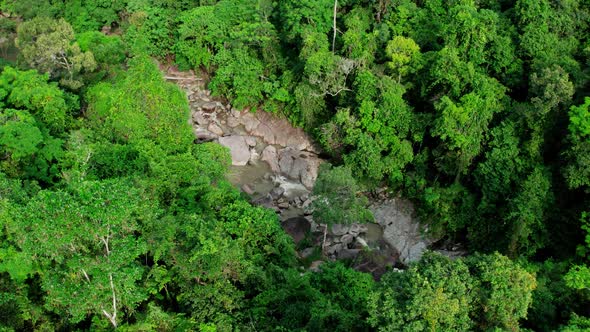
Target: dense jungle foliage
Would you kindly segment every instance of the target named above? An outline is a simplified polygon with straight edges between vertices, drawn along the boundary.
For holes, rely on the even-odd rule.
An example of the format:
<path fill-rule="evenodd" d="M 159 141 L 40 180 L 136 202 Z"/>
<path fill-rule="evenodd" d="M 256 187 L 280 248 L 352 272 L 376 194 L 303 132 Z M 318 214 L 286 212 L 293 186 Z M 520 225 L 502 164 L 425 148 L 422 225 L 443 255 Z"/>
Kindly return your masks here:
<path fill-rule="evenodd" d="M 116 329 L 124 331 L 589 331 L 590 323 L 590 2 L 581 0 L 0 0 L 0 331 L 70 331 Z M 175 85 L 164 80 L 154 60 L 207 73 L 213 95 L 227 97 L 235 107 L 280 114 L 313 135 L 340 171 L 355 176 L 365 191 L 387 186 L 392 194 L 411 199 L 432 233 L 449 241 L 466 243 L 471 255 L 455 261 L 431 252 L 403 272 L 389 271 L 378 281 L 339 262 L 324 264 L 318 273 L 302 270 L 292 239 L 282 230 L 275 212 L 251 205 L 224 177 L 231 162 L 228 150 L 214 143 L 194 144 L 186 95 Z"/>

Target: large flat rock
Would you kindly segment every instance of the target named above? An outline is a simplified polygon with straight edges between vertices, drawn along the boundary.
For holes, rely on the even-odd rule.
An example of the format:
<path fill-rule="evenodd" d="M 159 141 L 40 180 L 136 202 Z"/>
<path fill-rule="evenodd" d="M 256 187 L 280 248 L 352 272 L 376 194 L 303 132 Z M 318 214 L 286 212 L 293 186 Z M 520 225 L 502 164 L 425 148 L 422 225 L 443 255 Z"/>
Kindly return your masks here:
<path fill-rule="evenodd" d="M 232 165 L 239 166 L 243 166 L 247 164 L 250 158 L 250 150 L 248 145 L 244 137 L 235 135 L 235 136 L 219 137 L 219 143 L 224 146 L 228 147 L 230 149 L 232 161 Z"/>
<path fill-rule="evenodd" d="M 371 208 L 376 222 L 382 226 L 383 230 L 383 238 L 388 244 L 399 252 L 401 262 L 407 264 L 419 260 L 424 252 L 433 241 L 423 234 L 419 221 L 414 216 L 414 212 L 412 204 L 408 201 L 400 199 L 391 199 L 375 204 Z"/>
<path fill-rule="evenodd" d="M 306 188 L 311 189 L 313 186 L 318 175 L 318 172 L 321 161 L 315 154 L 309 152 L 301 151 L 291 147 L 287 147 L 279 151 L 278 156 L 278 165 L 281 172 L 289 178 L 301 182 Z"/>

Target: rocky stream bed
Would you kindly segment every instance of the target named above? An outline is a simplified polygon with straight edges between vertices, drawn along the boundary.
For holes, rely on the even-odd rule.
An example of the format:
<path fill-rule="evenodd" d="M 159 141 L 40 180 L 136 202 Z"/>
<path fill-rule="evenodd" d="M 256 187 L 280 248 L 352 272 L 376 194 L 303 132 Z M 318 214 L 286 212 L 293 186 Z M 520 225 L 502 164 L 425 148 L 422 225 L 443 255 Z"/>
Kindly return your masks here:
<path fill-rule="evenodd" d="M 321 249 L 324 227 L 314 222 L 310 208 L 312 200 L 310 194 L 318 174 L 319 165 L 325 161 L 320 158 L 320 149 L 301 128 L 295 128 L 285 119 L 266 112 L 247 109 L 237 110 L 221 98 L 212 97 L 204 81 L 192 72 L 180 72 L 172 68 L 163 68 L 167 79 L 176 83 L 186 92 L 190 104 L 191 114 L 190 122 L 193 128 L 197 143 L 214 141 L 229 148 L 233 164 L 227 179 L 248 195 L 253 203 L 275 210 L 286 232 L 291 235 L 297 245 L 299 256 L 308 263 L 310 269 L 317 269 L 322 262 Z M 423 253 L 434 241 L 424 236 L 414 215 L 413 205 L 408 201 L 398 198 L 387 198 L 384 191 L 371 199 L 371 209 L 375 218 L 375 224 L 333 225 L 328 233 L 324 251 L 329 259 L 344 259 L 353 260 L 353 264 L 357 269 L 371 273 L 378 278 L 388 267 L 407 264 L 420 258 Z"/>

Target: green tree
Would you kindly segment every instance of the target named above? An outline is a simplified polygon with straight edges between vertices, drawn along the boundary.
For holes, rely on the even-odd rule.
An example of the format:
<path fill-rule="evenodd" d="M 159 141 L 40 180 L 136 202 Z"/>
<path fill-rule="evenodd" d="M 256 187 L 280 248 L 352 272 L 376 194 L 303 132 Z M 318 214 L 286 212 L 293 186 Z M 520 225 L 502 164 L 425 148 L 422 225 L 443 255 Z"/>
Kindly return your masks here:
<path fill-rule="evenodd" d="M 324 243 L 326 237 L 327 229 L 334 224 L 348 224 L 358 222 L 362 223 L 372 221 L 373 217 L 370 211 L 366 208 L 368 201 L 366 197 L 362 196 L 359 186 L 350 169 L 344 166 L 334 167 L 328 164 L 323 164 L 320 168 L 319 174 L 313 190 L 314 200 L 312 204 L 313 216 L 316 222 L 324 224 Z"/>
<path fill-rule="evenodd" d="M 23 59 L 27 65 L 38 70 L 43 73 L 49 73 L 51 77 L 60 79 L 60 84 L 75 90 L 79 88 L 83 85 L 80 74 L 84 72 L 92 72 L 96 67 L 96 62 L 91 52 L 81 52 L 79 45 L 75 42 L 75 38 L 73 30 L 69 24 L 63 19 L 55 20 L 48 18 L 36 18 L 30 21 L 24 22 L 18 26 L 16 44 L 20 50 Z"/>
<path fill-rule="evenodd" d="M 310 28 L 322 35 L 326 35 L 332 29 L 333 13 L 333 8 L 334 4 L 333 0 L 321 0 L 321 1 L 307 0 L 301 1 L 291 0 L 280 2 L 279 11 L 282 23 L 281 24 L 282 31 L 288 41 L 297 43 L 301 41 L 305 31 Z"/>
<path fill-rule="evenodd" d="M 63 155 L 62 145 L 63 141 L 59 138 L 73 122 L 70 112 L 76 103 L 71 96 L 65 93 L 57 87 L 55 83 L 48 83 L 47 75 L 40 75 L 35 71 L 19 71 L 7 66 L 0 76 L 0 154 L 0 170 L 5 172 L 12 177 L 18 177 L 37 180 L 47 184 L 55 182 L 59 176 L 58 162 Z"/>
<path fill-rule="evenodd" d="M 564 277 L 566 284 L 573 289 L 589 291 L 590 289 L 590 267 L 587 262 L 587 258 L 590 257 L 590 223 L 588 220 L 588 212 L 583 212 L 580 219 L 582 231 L 585 233 L 584 243 L 578 246 L 577 250 L 579 255 L 586 259 L 586 264 L 577 264 L 570 268 L 569 272 Z"/>
<path fill-rule="evenodd" d="M 35 267 L 30 273 L 38 273 L 46 298 L 45 308 L 76 324 L 91 315 L 101 316 L 116 328 L 126 312 L 131 313 L 138 304 L 146 298 L 145 290 L 141 288 L 138 282 L 142 278 L 143 268 L 136 262 L 137 258 L 146 253 L 147 247 L 143 239 L 134 235 L 140 230 L 140 222 L 149 222 L 153 216 L 149 201 L 128 182 L 118 180 L 101 182 L 83 182 L 73 187 L 71 193 L 60 191 L 41 191 L 15 217 L 9 229 L 23 255 Z M 8 271 L 14 279 L 19 276 L 12 271 Z"/>
<path fill-rule="evenodd" d="M 403 272 L 388 272 L 382 279 L 377 291 L 372 294 L 369 305 L 370 311 L 369 323 L 379 331 L 462 331 L 469 330 L 474 326 L 469 315 L 474 300 L 472 294 L 475 288 L 475 282 L 471 276 L 468 268 L 462 260 L 451 261 L 447 258 L 436 254 L 428 253 L 422 257 L 421 261 Z"/>
<path fill-rule="evenodd" d="M 383 331 L 440 331 L 477 329 L 486 330 L 500 329 L 505 330 L 519 330 L 519 320 L 525 317 L 532 298 L 532 292 L 536 285 L 535 278 L 521 267 L 500 254 L 486 255 L 477 254 L 465 259 L 453 260 L 435 253 L 427 253 L 422 260 L 403 272 L 391 271 L 384 276 L 378 290 L 373 293 L 370 304 L 370 322 L 372 326 Z"/>
<path fill-rule="evenodd" d="M 590 141 L 587 136 L 590 136 L 590 126 L 589 122 L 590 114 L 590 98 L 585 98 L 585 103 L 581 105 L 571 107 L 569 113 L 569 140 L 571 145 L 569 149 L 564 153 L 570 162 L 565 166 L 564 172 L 569 188 L 589 187 L 590 183 L 590 160 L 588 160 L 588 151 L 590 151 Z"/>
<path fill-rule="evenodd" d="M 10 67 L 5 67 L 0 77 L 0 106 L 27 110 L 49 128 L 53 134 L 60 134 L 65 132 L 73 125 L 72 113 L 79 107 L 77 98 L 59 89 L 55 83 L 48 83 L 48 75 L 39 75 L 35 70 L 24 71 L 20 71 Z"/>
<path fill-rule="evenodd" d="M 447 151 L 441 160 L 447 159 L 449 163 L 455 163 L 444 167 L 444 171 L 455 175 L 458 181 L 461 174 L 465 174 L 473 159 L 480 153 L 489 124 L 495 114 L 503 110 L 503 100 L 506 89 L 494 79 L 486 77 L 479 77 L 479 89 L 463 95 L 457 102 L 446 96 L 442 97 L 435 107 L 439 114 L 435 123 L 433 134 L 441 138 Z"/>
<path fill-rule="evenodd" d="M 178 151 L 185 150 L 193 141 L 188 122 L 188 103 L 184 94 L 177 86 L 164 81 L 156 65 L 147 56 L 139 56 L 129 61 L 129 69 L 123 78 L 114 85 L 103 82 L 89 89 L 87 96 L 89 104 L 87 112 L 88 124 L 99 135 L 109 141 L 116 143 L 128 142 L 137 143 L 145 139 L 155 142 L 166 151 Z"/>
<path fill-rule="evenodd" d="M 412 72 L 418 61 L 420 54 L 420 48 L 412 39 L 401 36 L 395 36 L 392 40 L 387 43 L 386 52 L 387 56 L 391 59 L 387 64 L 389 67 L 397 77 L 397 82 L 400 83 L 402 76 Z"/>
<path fill-rule="evenodd" d="M 483 255 L 477 254 L 468 258 L 466 262 L 476 282 L 474 307 L 471 316 L 476 323 L 478 328 L 485 330 L 492 329 L 519 330 L 519 321 L 527 316 L 527 312 L 532 300 L 532 293 L 536 286 L 535 277 L 520 266 L 505 256 L 496 253 L 491 255 Z"/>

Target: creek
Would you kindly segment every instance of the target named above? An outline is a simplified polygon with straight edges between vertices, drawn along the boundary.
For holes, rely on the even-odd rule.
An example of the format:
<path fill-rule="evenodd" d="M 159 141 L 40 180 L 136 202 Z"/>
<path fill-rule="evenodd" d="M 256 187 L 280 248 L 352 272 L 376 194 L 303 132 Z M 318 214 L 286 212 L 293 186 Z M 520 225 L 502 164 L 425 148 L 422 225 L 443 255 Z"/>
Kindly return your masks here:
<path fill-rule="evenodd" d="M 220 98 L 213 98 L 205 87 L 205 82 L 191 72 L 180 72 L 170 67 L 164 68 L 166 78 L 173 81 L 186 91 L 191 110 L 190 120 L 197 142 L 214 141 L 229 148 L 233 162 L 226 179 L 250 196 L 252 203 L 272 209 L 277 212 L 283 228 L 295 241 L 301 258 L 305 260 L 315 251 L 314 247 L 322 246 L 324 226 L 314 222 L 310 207 L 313 199 L 310 194 L 318 174 L 319 165 L 324 161 L 319 156 L 320 150 L 302 129 L 293 127 L 288 121 L 263 111 L 236 110 L 226 101 Z M 433 242 L 422 235 L 422 230 L 414 215 L 411 203 L 401 199 L 391 199 L 383 196 L 370 202 L 376 223 L 370 224 L 335 225 L 329 231 L 324 253 L 328 259 L 348 259 L 357 269 L 369 272 L 378 277 L 388 269 L 399 264 L 405 264 L 419 259 L 424 251 Z M 317 260 L 310 265 L 318 266 Z"/>

